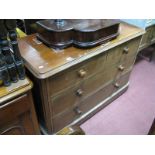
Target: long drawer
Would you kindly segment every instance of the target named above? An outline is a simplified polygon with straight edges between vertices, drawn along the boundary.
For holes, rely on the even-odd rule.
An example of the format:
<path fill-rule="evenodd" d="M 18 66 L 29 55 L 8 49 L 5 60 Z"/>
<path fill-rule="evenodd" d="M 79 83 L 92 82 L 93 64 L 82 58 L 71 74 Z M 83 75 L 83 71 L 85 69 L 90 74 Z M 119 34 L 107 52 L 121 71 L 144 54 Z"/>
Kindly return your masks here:
<path fill-rule="evenodd" d="M 122 87 L 128 82 L 130 73 L 128 72 L 119 79 L 119 81 L 120 87 L 116 89 L 116 87 L 114 81 L 113 81 L 90 96 L 89 96 L 83 100 L 78 104 L 71 107 L 71 109 L 70 109 L 64 113 L 63 113 L 60 115 L 53 117 L 52 119 L 54 130 L 54 132 L 56 132 L 60 130 L 63 127 L 69 124 L 78 119 L 82 118 L 82 116 L 91 110 L 96 106 L 102 101 L 103 101 L 107 98 L 111 96 L 111 95 Z"/>
<path fill-rule="evenodd" d="M 131 71 L 128 72 L 120 77 L 121 78 L 116 78 L 113 82 L 113 93 L 114 93 L 128 83 L 129 79 L 129 78 Z"/>

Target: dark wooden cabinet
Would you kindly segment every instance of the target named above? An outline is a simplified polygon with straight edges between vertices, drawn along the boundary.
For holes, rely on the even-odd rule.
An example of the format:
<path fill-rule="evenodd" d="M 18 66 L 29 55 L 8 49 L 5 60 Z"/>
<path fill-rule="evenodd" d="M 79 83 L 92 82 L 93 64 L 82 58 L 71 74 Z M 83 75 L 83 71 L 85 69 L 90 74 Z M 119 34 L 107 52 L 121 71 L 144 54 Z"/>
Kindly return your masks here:
<path fill-rule="evenodd" d="M 2 94 L 4 95 L 0 97 L 0 134 L 4 135 L 29 135 L 40 134 L 38 123 L 36 116 L 36 115 L 31 94 L 31 89 L 30 91 L 31 85 L 27 79 L 23 81 L 20 81 L 20 83 L 24 83 L 23 85 L 17 84 L 19 83 L 14 84 L 8 88 L 2 87 L 4 88 L 0 88 L 0 91 L 6 92 Z M 26 87 L 25 85 L 26 83 Z"/>
<path fill-rule="evenodd" d="M 64 127 L 74 125 L 79 125 L 111 102 L 127 90 L 129 83 L 129 79 L 132 68 L 135 61 L 142 34 L 145 32 L 138 28 L 122 23 L 120 26 L 120 34 L 117 39 L 114 40 L 100 46 L 90 49 L 80 49 L 72 47 L 62 50 L 55 50 L 49 48 L 42 43 L 37 43 L 35 35 L 28 36 L 20 40 L 19 44 L 22 56 L 25 60 L 27 69 L 30 77 L 34 83 L 33 93 L 37 109 L 39 120 L 40 123 L 44 132 L 50 134 L 56 133 Z"/>

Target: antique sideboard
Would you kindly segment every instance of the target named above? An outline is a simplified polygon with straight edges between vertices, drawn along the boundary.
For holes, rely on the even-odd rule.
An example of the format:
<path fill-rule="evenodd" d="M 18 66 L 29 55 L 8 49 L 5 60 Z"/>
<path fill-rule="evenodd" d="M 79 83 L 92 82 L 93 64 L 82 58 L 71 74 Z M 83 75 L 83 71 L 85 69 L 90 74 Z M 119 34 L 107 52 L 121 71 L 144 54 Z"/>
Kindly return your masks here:
<path fill-rule="evenodd" d="M 0 134 L 4 135 L 29 135 L 40 134 L 40 131 L 38 121 L 36 115 L 35 108 L 34 110 L 34 105 L 31 93 L 32 86 L 32 82 L 27 78 L 23 80 L 19 80 L 17 83 L 13 83 L 8 87 L 0 86 Z"/>
<path fill-rule="evenodd" d="M 129 85 L 129 79 L 132 68 L 136 58 L 141 38 L 144 33 L 144 30 L 138 28 L 121 22 L 120 27 L 120 35 L 114 40 L 91 49 L 79 49 L 74 47 L 70 47 L 62 50 L 58 50 L 50 49 L 41 42 L 37 40 L 35 34 L 24 37 L 19 40 L 19 46 L 30 78 L 33 80 L 34 84 L 33 95 L 38 116 L 41 127 L 44 134 L 55 134 L 63 128 L 72 125 L 78 125 L 89 118 L 122 94 L 122 93 L 126 91 Z"/>

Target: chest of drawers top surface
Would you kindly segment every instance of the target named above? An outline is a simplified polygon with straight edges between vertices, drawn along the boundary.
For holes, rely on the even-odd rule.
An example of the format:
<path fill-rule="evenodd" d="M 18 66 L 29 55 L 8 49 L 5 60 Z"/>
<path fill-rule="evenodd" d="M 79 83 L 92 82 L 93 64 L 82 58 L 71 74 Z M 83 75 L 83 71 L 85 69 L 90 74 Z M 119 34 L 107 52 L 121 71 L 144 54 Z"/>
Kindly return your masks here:
<path fill-rule="evenodd" d="M 88 49 L 79 49 L 74 47 L 70 47 L 66 49 L 59 51 L 54 50 L 47 47 L 42 43 L 37 40 L 35 34 L 21 38 L 19 41 L 19 46 L 21 53 L 21 54 L 25 61 L 25 63 L 28 68 L 32 73 L 36 77 L 40 79 L 48 78 L 49 77 L 72 66 L 90 58 L 101 53 L 102 53 L 107 50 L 119 45 L 143 34 L 144 30 L 141 29 L 121 22 L 120 27 L 120 34 L 116 39 L 111 41 L 107 43 L 94 48 Z"/>

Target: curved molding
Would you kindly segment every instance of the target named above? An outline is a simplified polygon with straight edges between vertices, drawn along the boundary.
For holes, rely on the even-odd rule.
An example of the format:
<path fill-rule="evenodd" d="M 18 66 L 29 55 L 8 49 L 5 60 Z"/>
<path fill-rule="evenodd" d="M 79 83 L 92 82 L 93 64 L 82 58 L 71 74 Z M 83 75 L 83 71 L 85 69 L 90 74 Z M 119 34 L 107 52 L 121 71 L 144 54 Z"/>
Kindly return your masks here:
<path fill-rule="evenodd" d="M 119 35 L 118 30 L 119 32 L 119 26 L 120 22 L 118 20 L 98 19 L 87 19 L 71 20 L 67 19 L 69 20 L 46 20 L 38 21 L 37 24 L 37 38 L 41 41 L 48 46 L 61 49 L 73 45 L 77 47 L 84 48 L 88 48 L 93 47 L 106 42 L 115 38 Z"/>

